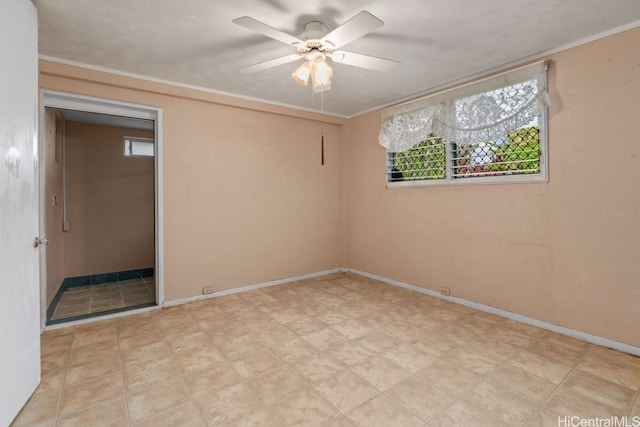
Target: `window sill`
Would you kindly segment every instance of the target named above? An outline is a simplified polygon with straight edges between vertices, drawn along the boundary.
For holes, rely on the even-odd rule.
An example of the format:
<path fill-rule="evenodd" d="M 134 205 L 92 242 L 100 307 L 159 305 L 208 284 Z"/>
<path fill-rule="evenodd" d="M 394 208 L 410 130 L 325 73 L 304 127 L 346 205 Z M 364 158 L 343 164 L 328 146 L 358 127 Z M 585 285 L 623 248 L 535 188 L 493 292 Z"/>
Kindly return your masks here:
<path fill-rule="evenodd" d="M 533 175 L 522 175 L 491 177 L 462 178 L 454 179 L 413 180 L 407 181 L 386 182 L 386 188 L 398 188 L 419 187 L 442 186 L 476 185 L 481 184 L 485 185 L 490 184 L 511 184 L 534 183 L 545 183 L 549 181 L 544 173 Z"/>

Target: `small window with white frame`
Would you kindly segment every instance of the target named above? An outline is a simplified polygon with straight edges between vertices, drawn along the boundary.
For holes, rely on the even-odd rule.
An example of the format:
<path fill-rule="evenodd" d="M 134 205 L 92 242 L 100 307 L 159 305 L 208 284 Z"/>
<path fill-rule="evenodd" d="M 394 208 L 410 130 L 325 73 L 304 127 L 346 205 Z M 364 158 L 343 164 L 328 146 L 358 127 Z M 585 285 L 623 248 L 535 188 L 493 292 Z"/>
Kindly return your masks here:
<path fill-rule="evenodd" d="M 384 110 L 379 139 L 380 144 L 387 149 L 386 175 L 388 187 L 415 185 L 547 181 L 547 170 L 546 107 L 548 100 L 546 89 L 546 62 L 542 62 L 524 67 Z"/>
<path fill-rule="evenodd" d="M 154 140 L 150 139 L 134 137 L 124 137 L 124 155 L 127 157 L 154 157 Z"/>

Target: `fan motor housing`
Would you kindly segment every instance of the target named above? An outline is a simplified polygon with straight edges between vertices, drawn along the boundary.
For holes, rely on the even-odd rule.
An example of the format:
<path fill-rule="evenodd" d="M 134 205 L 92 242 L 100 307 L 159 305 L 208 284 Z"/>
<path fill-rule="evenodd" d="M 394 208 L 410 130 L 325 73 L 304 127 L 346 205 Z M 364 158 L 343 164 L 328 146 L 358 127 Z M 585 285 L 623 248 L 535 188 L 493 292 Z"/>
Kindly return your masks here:
<path fill-rule="evenodd" d="M 325 24 L 319 21 L 312 21 L 305 24 L 304 32 L 298 37 L 305 42 L 297 46 L 300 53 L 310 52 L 314 50 L 322 52 L 330 52 L 333 46 L 330 42 L 321 40 L 327 33 L 327 28 Z"/>
<path fill-rule="evenodd" d="M 319 39 L 323 37 L 323 36 L 327 34 L 327 28 L 325 24 L 319 21 L 312 21 L 305 24 L 304 28 L 304 32 L 300 35 L 300 39 L 303 40 Z"/>

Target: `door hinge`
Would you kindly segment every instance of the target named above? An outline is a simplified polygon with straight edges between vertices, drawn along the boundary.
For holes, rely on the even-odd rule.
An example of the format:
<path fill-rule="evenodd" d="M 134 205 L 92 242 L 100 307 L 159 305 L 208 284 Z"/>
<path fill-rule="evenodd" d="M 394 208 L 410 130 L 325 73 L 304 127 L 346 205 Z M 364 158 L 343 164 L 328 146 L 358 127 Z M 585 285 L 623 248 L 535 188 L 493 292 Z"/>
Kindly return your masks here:
<path fill-rule="evenodd" d="M 38 247 L 40 245 L 47 245 L 48 243 L 48 238 L 46 238 L 40 239 L 39 237 L 35 237 L 34 240 L 34 247 Z"/>

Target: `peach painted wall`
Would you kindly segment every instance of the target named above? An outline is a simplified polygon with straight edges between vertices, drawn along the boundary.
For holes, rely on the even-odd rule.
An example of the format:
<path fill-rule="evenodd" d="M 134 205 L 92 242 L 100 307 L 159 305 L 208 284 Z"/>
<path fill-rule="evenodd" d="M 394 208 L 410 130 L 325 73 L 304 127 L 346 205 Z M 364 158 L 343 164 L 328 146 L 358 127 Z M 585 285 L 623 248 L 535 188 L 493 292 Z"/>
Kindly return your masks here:
<path fill-rule="evenodd" d="M 154 267 L 154 158 L 128 157 L 123 156 L 123 136 L 153 138 L 153 131 L 75 122 L 67 120 L 65 124 L 66 147 L 67 216 L 70 223 L 70 230 L 64 233 L 64 277 L 72 277 Z"/>
<path fill-rule="evenodd" d="M 437 291 L 443 287 L 451 288 L 452 295 L 640 347 L 640 284 L 637 267 L 640 256 L 640 176 L 638 169 L 640 146 L 638 123 L 640 116 L 640 29 L 635 29 L 549 56 L 549 85 L 553 104 L 549 109 L 549 183 L 446 186 L 385 189 L 385 150 L 377 144 L 377 135 L 380 124 L 380 110 L 348 120 L 345 131 L 346 149 L 345 153 L 347 216 L 347 265 L 352 268 Z"/>
<path fill-rule="evenodd" d="M 205 92 L 40 60 L 40 87 L 161 107 L 163 111 L 164 177 L 164 247 L 165 301 L 200 295 L 203 287 L 214 285 L 221 290 L 337 268 L 343 265 L 344 258 L 342 196 L 342 119 Z M 324 123 L 326 165 L 320 165 L 320 134 Z"/>
<path fill-rule="evenodd" d="M 640 289 L 634 267 L 640 241 L 640 177 L 633 167 L 620 166 L 638 159 L 640 147 L 635 125 L 640 110 L 636 95 L 640 92 L 639 28 L 550 56 L 549 84 L 554 103 L 549 111 L 550 183 L 385 189 L 385 151 L 376 144 L 381 112 L 377 111 L 347 120 L 45 61 L 40 62 L 40 87 L 163 107 L 164 119 L 164 192 L 165 294 L 167 300 L 199 295 L 203 286 L 216 285 L 220 290 L 339 267 L 349 267 L 434 290 L 449 286 L 453 295 L 637 346 L 640 342 L 637 323 Z M 318 138 L 324 121 L 327 165 L 319 166 Z"/>
<path fill-rule="evenodd" d="M 45 154 L 46 168 L 45 186 L 46 216 L 46 234 L 49 242 L 46 247 L 47 303 L 48 308 L 64 279 L 64 235 L 62 229 L 63 215 L 62 155 L 62 142 L 61 121 L 56 118 L 56 112 L 52 110 L 46 110 L 46 150 Z M 57 201 L 54 205 L 54 195 Z"/>

